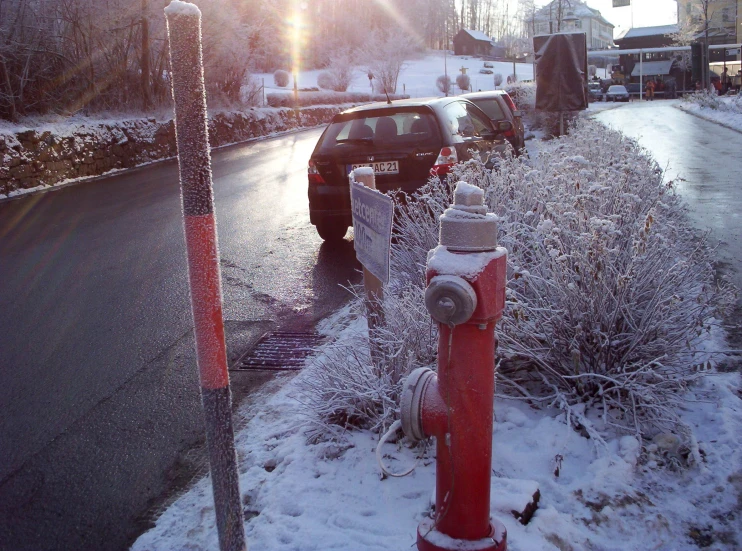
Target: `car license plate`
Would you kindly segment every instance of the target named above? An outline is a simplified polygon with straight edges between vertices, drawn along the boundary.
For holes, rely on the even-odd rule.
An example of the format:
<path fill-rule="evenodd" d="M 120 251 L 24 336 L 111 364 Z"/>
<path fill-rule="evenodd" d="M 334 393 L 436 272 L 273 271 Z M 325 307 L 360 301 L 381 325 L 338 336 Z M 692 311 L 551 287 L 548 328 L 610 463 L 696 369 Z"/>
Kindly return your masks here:
<path fill-rule="evenodd" d="M 383 162 L 363 163 L 348 165 L 348 172 L 361 167 L 373 167 L 375 174 L 398 174 L 399 170 L 398 161 L 381 161 Z"/>

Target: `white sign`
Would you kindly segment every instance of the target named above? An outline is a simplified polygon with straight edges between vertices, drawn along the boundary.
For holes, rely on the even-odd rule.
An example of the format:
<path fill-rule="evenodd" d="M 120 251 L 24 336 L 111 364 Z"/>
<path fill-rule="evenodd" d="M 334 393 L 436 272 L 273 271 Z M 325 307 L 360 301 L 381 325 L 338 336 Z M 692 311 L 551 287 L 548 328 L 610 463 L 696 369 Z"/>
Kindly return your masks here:
<path fill-rule="evenodd" d="M 354 246 L 358 260 L 363 264 L 365 268 L 385 284 L 389 282 L 389 262 L 392 224 L 394 209 L 393 201 L 390 197 L 351 180 L 351 198 L 354 232 Z"/>

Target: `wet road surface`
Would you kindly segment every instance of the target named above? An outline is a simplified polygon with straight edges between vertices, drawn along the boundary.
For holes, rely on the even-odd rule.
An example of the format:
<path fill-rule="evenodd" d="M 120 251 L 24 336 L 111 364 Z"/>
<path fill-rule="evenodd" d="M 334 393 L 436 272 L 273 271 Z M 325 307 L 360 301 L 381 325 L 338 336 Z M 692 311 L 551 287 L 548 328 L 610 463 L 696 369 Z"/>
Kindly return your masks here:
<path fill-rule="evenodd" d="M 712 243 L 718 244 L 717 261 L 719 272 L 727 276 L 738 288 L 742 289 L 742 156 L 742 133 L 721 126 L 686 113 L 674 107 L 680 100 L 634 102 L 596 114 L 595 118 L 637 140 L 658 162 L 661 168 L 666 169 L 666 179 L 672 179 L 689 206 L 689 214 L 696 227 L 709 233 Z M 738 321 L 742 312 L 742 302 L 739 302 L 731 323 L 730 346 L 735 349 L 742 349 L 742 332 Z"/>
<path fill-rule="evenodd" d="M 194 355 L 177 166 L 173 160 L 104 179 L 0 203 L 0 513 L 0 550 L 123 549 L 147 524 L 146 510 L 160 504 L 160 496 L 184 484 L 204 469 L 202 417 Z M 341 305 L 348 295 L 339 285 L 359 279 L 351 241 L 337 247 L 324 246 L 309 222 L 305 166 L 321 130 L 312 130 L 213 152 L 214 182 L 229 358 L 233 362 L 265 332 L 274 329 L 304 330 Z M 236 403 L 249 395 L 254 404 L 281 382 L 263 373 L 230 373 Z"/>

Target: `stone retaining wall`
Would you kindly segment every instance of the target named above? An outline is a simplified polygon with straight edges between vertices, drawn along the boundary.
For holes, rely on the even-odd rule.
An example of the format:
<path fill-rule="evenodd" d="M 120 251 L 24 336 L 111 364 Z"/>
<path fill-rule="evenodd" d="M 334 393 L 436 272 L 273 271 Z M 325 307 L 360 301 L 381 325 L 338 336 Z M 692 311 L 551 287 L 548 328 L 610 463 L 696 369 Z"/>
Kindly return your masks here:
<path fill-rule="evenodd" d="M 0 170 L 0 195 L 13 195 L 20 190 L 53 185 L 68 179 L 101 175 L 114 169 L 130 168 L 148 162 L 177 156 L 177 151 L 173 121 L 159 122 L 154 119 L 132 119 L 109 123 L 70 125 L 63 135 L 43 130 L 28 130 L 12 134 L 0 134 L 0 156 L 3 160 Z M 243 112 L 218 113 L 210 117 L 209 132 L 211 146 L 215 147 L 300 127 L 310 127 L 329 122 L 332 116 L 348 106 L 322 106 L 302 108 L 297 119 L 294 110 L 274 108 L 253 109 Z"/>

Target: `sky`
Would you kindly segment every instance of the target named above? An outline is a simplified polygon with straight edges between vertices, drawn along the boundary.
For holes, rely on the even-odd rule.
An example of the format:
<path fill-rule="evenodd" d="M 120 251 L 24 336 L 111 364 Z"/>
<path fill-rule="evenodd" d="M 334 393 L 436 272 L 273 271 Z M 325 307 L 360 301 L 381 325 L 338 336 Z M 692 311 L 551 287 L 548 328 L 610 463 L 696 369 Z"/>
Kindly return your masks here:
<path fill-rule="evenodd" d="M 614 36 L 621 31 L 632 27 L 632 11 L 633 13 L 633 27 L 644 27 L 677 23 L 677 4 L 675 0 L 632 0 L 632 7 L 612 8 L 612 0 L 588 0 L 584 2 L 589 6 L 600 11 L 603 16 L 610 22 L 615 25 Z M 547 5 L 549 0 L 537 0 L 537 5 Z"/>

